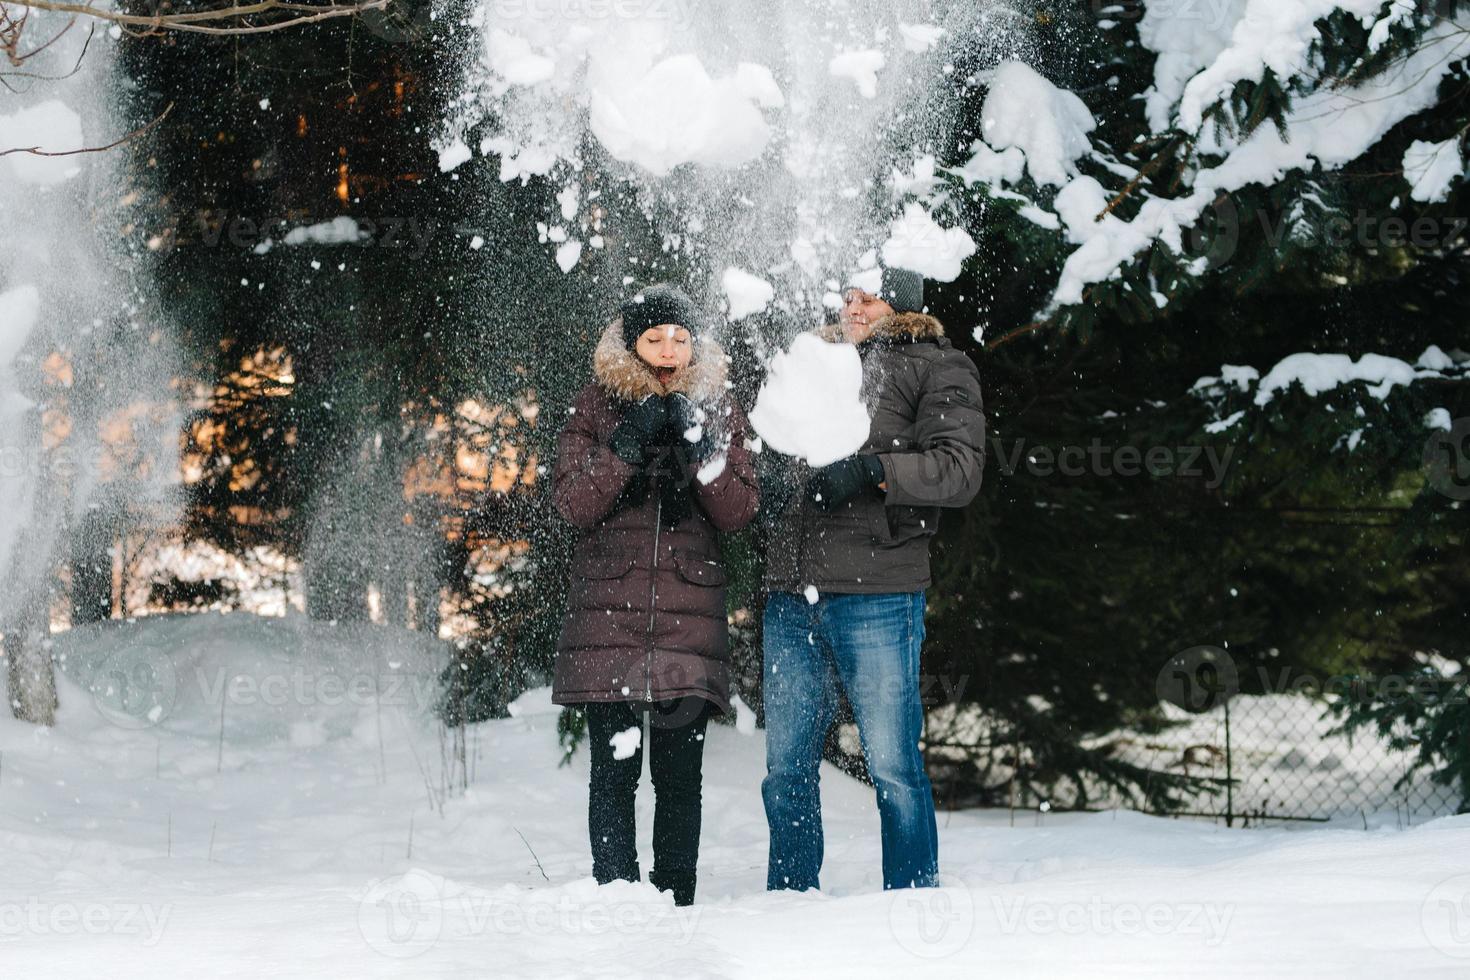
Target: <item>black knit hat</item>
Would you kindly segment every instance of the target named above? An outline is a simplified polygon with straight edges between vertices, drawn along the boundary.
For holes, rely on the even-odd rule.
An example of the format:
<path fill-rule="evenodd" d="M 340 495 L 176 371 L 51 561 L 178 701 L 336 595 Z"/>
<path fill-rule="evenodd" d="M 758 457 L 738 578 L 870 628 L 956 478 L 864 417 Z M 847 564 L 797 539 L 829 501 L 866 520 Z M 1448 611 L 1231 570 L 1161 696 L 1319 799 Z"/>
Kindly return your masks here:
<path fill-rule="evenodd" d="M 699 311 L 690 297 L 677 287 L 669 284 L 659 284 L 645 288 L 621 305 L 620 311 L 623 337 L 627 349 L 634 348 L 639 337 L 649 328 L 662 324 L 676 324 L 683 327 L 693 336 L 698 333 L 701 323 Z"/>

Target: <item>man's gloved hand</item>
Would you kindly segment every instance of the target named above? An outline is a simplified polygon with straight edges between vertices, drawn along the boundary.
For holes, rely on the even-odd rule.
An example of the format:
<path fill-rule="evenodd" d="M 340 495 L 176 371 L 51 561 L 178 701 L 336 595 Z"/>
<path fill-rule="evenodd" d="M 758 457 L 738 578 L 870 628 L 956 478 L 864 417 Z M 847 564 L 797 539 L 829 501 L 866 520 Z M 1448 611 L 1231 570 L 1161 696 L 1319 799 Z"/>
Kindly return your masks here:
<path fill-rule="evenodd" d="M 866 489 L 878 487 L 885 479 L 884 469 L 878 456 L 873 454 L 858 454 L 838 461 L 816 470 L 808 481 L 806 487 L 807 497 L 823 510 L 830 510 L 844 503 Z"/>
<path fill-rule="evenodd" d="M 710 434 L 708 425 L 699 421 L 699 409 L 682 391 L 665 396 L 668 408 L 668 424 L 671 430 L 673 444 L 682 448 L 691 461 L 700 462 L 706 459 L 714 452 L 715 444 Z M 697 427 L 699 431 L 698 439 L 689 440 L 688 433 Z"/>
<path fill-rule="evenodd" d="M 669 415 L 665 396 L 649 395 L 626 410 L 610 438 L 609 447 L 618 458 L 631 465 L 640 465 L 643 461 L 648 448 L 656 443 L 667 424 Z"/>

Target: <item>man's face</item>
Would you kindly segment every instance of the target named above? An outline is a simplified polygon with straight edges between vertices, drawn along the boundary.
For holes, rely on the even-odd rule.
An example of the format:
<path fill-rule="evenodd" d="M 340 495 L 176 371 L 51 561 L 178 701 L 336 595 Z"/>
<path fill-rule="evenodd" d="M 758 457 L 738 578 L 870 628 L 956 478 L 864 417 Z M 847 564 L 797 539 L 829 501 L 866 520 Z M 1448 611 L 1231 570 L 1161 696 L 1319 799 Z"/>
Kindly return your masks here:
<path fill-rule="evenodd" d="M 854 344 L 864 342 L 871 334 L 872 324 L 883 317 L 895 313 L 894 308 L 884 300 L 859 288 L 854 287 L 847 290 L 843 295 L 844 303 L 840 316 L 840 323 L 849 340 Z"/>

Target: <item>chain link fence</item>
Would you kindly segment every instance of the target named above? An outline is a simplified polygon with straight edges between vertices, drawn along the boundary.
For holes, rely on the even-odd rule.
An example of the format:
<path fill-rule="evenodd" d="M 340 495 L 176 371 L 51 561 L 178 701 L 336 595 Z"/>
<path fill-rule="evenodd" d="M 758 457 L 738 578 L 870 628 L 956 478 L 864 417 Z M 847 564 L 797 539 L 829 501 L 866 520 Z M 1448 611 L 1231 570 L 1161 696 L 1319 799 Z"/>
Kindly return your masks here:
<path fill-rule="evenodd" d="M 941 806 L 1008 805 L 1018 810 L 1135 808 L 1154 812 L 1215 818 L 1235 827 L 1274 821 L 1351 821 L 1362 826 L 1408 826 L 1460 810 L 1460 788 L 1435 782 L 1428 768 L 1415 768 L 1418 745 L 1398 748 L 1373 727 L 1344 731 L 1343 699 L 1375 704 L 1396 687 L 1399 692 L 1426 666 L 1456 679 L 1465 655 L 1451 635 L 1419 628 L 1461 613 L 1428 590 L 1429 567 L 1455 561 L 1432 527 L 1406 524 L 1401 514 L 1322 512 L 1299 520 L 1261 514 L 1250 534 L 1238 534 L 1239 524 L 1196 522 L 1199 560 L 1219 565 L 1218 590 L 1234 595 L 1234 585 L 1250 581 L 1251 567 L 1305 568 L 1303 598 L 1278 601 L 1266 626 L 1228 618 L 1201 624 L 1201 633 L 1217 643 L 1162 654 L 1157 677 L 1137 677 L 1137 704 L 1156 703 L 1164 719 L 1077 740 L 1155 785 L 1184 776 L 1190 783 L 1175 793 L 1179 807 L 1164 808 L 1143 794 L 1089 780 L 1085 785 L 1038 784 L 1026 747 L 981 691 L 974 702 L 929 708 L 925 750 Z M 1395 603 L 1424 618 L 1391 627 Z M 1060 656 L 1064 651 L 1048 650 L 1030 654 Z M 1011 653 L 1004 649 L 986 651 L 986 657 Z M 1433 636 L 1421 645 L 1408 637 Z"/>
<path fill-rule="evenodd" d="M 1237 695 L 1199 714 L 1174 713 L 1179 725 L 1162 733 L 1140 737 L 1120 749 L 1119 757 L 1151 769 L 1167 769 L 1210 780 L 1210 790 L 1194 795 L 1186 813 L 1222 818 L 1229 826 L 1271 820 L 1324 821 L 1341 818 L 1360 818 L 1365 826 L 1389 813 L 1401 827 L 1457 811 L 1459 800 L 1453 787 L 1434 784 L 1425 771 L 1411 772 L 1412 752 L 1394 750 L 1370 733 L 1335 734 L 1338 723 L 1326 698 L 1291 694 Z"/>
<path fill-rule="evenodd" d="M 1248 826 L 1270 821 L 1323 822 L 1348 819 L 1365 826 L 1408 826 L 1457 812 L 1461 801 L 1455 787 L 1434 783 L 1426 770 L 1412 770 L 1413 750 L 1395 750 L 1372 732 L 1342 733 L 1327 697 L 1293 694 L 1235 694 L 1206 710 L 1192 713 L 1168 704 L 1163 707 L 1171 724 L 1160 732 L 1111 732 L 1106 740 L 1115 761 L 1157 774 L 1189 777 L 1194 788 L 1180 792 L 1181 808 L 1152 808 L 1138 796 L 1097 784 L 1088 785 L 1085 800 L 1070 786 L 1054 786 L 1042 792 L 1026 777 L 1027 749 L 994 736 L 1007 728 L 973 706 L 931 711 L 924 748 L 941 806 L 1006 805 L 1018 811 L 1132 808 L 1166 815 L 1216 818 L 1231 826 Z M 856 748 L 855 732 L 840 731 L 839 738 Z"/>

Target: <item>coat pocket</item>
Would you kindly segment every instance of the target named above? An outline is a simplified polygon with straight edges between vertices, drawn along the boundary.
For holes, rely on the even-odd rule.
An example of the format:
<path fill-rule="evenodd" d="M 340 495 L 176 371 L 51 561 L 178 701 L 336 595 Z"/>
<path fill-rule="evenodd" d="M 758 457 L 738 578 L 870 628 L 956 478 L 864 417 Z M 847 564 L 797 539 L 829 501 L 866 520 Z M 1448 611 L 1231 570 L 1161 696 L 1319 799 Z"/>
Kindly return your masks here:
<path fill-rule="evenodd" d="M 884 506 L 880 521 L 887 533 L 885 539 L 888 543 L 898 543 L 915 538 L 934 534 L 937 528 L 940 509 L 936 507 L 921 507 L 904 505 Z"/>
<path fill-rule="evenodd" d="M 711 587 L 726 585 L 727 575 L 722 565 L 716 562 L 687 555 L 675 554 L 674 562 L 681 578 L 692 584 Z"/>

